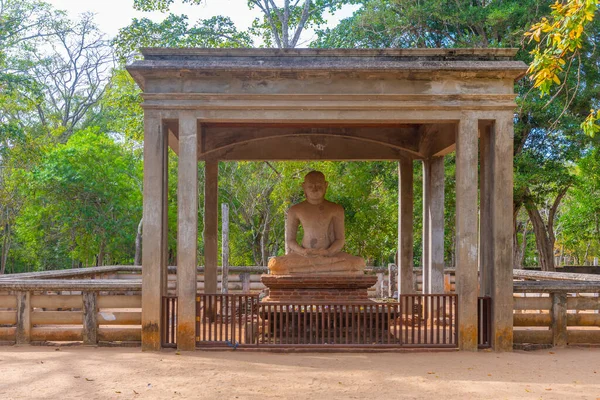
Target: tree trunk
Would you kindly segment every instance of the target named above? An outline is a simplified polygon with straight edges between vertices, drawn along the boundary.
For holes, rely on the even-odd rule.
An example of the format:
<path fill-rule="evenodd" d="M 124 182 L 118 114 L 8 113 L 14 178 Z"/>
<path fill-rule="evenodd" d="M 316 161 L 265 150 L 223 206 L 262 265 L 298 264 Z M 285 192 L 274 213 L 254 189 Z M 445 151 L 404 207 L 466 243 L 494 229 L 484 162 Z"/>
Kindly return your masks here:
<path fill-rule="evenodd" d="M 524 224 L 523 236 L 522 245 L 520 253 L 521 253 L 521 257 L 519 261 L 522 267 L 525 263 L 526 252 L 527 244 L 527 234 L 529 233 L 527 227 L 528 229 L 528 222 Z"/>
<path fill-rule="evenodd" d="M 534 232 L 536 240 L 536 246 L 538 251 L 539 263 L 542 271 L 555 271 L 553 252 L 553 243 L 550 239 L 547 232 L 546 227 L 540 214 L 535 205 L 530 205 L 527 201 L 526 208 L 529 216 L 532 222 Z"/>
<path fill-rule="evenodd" d="M 267 208 L 266 215 L 264 221 L 261 237 L 261 257 L 263 266 L 267 266 L 268 260 L 268 250 L 267 246 L 270 233 L 270 204 L 268 204 L 266 210 Z"/>
<path fill-rule="evenodd" d="M 589 265 L 588 262 L 589 251 L 591 246 L 591 244 L 589 241 L 587 244 L 585 253 L 583 259 L 583 265 Z"/>
<path fill-rule="evenodd" d="M 519 269 L 523 266 L 521 261 L 522 257 L 521 251 L 522 247 L 522 240 L 520 244 L 518 238 L 520 230 L 521 232 L 522 223 L 518 223 L 514 229 L 513 240 L 513 269 Z"/>
<path fill-rule="evenodd" d="M 4 274 L 6 270 L 7 260 L 11 243 L 11 235 L 10 224 L 7 223 L 5 227 L 5 233 L 4 240 L 0 262 L 0 275 Z"/>
<path fill-rule="evenodd" d="M 554 220 L 559 204 L 569 188 L 565 186 L 558 194 L 554 201 L 552 206 L 549 211 L 547 223 L 544 223 L 543 219 L 535 203 L 532 198 L 530 191 L 526 188 L 525 205 L 526 209 L 533 226 L 533 230 L 536 238 L 536 246 L 538 251 L 540 266 L 542 271 L 555 271 L 554 248 L 555 239 L 554 230 Z"/>
<path fill-rule="evenodd" d="M 513 269 L 517 269 L 521 267 L 521 258 L 519 254 L 519 248 L 520 248 L 518 239 L 519 227 L 517 221 L 518 215 L 522 205 L 522 200 L 513 201 Z"/>
<path fill-rule="evenodd" d="M 105 241 L 103 238 L 100 243 L 97 261 L 97 265 L 95 266 L 103 266 L 104 259 L 105 245 Z"/>
<path fill-rule="evenodd" d="M 143 218 L 141 218 L 138 225 L 135 242 L 135 248 L 134 265 L 138 266 L 142 264 L 142 236 Z"/>

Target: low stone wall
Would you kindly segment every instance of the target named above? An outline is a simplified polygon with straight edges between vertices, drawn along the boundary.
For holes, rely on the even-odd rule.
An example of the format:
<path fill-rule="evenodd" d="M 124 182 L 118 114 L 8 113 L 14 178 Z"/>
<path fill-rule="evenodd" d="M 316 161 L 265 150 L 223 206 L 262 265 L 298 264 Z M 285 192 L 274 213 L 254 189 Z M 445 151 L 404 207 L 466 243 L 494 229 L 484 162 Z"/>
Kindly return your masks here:
<path fill-rule="evenodd" d="M 93 345 L 103 342 L 132 342 L 139 343 L 141 339 L 141 280 L 105 280 L 99 279 L 77 280 L 60 280 L 21 279 L 0 281 L 0 342 L 23 344 L 39 342 L 55 342 L 75 341 Z"/>
<path fill-rule="evenodd" d="M 514 307 L 513 328 L 515 344 L 545 344 L 559 347 L 571 344 L 600 344 L 600 282 L 546 281 L 523 281 L 514 283 Z"/>
<path fill-rule="evenodd" d="M 36 272 L 17 274 L 0 275 L 0 282 L 7 280 L 24 279 L 101 279 L 131 280 L 141 279 L 141 266 L 132 266 L 109 266 Z M 268 268 L 261 266 L 233 266 L 229 268 L 228 285 L 228 292 L 233 294 L 258 293 L 265 289 L 260 279 L 262 274 L 268 273 Z M 377 283 L 369 289 L 369 298 L 381 298 L 392 297 L 397 290 L 396 265 L 391 264 L 387 267 L 367 267 L 367 274 L 377 275 Z M 445 269 L 444 287 L 446 293 L 455 293 L 455 269 Z M 168 285 L 168 294 L 175 295 L 177 282 L 175 266 L 169 266 Z M 416 293 L 420 293 L 422 289 L 422 272 L 421 268 L 414 268 L 413 273 Z M 204 267 L 199 265 L 197 279 L 197 290 L 201 293 L 204 289 Z M 217 281 L 217 291 L 221 293 L 221 268 L 218 268 Z"/>

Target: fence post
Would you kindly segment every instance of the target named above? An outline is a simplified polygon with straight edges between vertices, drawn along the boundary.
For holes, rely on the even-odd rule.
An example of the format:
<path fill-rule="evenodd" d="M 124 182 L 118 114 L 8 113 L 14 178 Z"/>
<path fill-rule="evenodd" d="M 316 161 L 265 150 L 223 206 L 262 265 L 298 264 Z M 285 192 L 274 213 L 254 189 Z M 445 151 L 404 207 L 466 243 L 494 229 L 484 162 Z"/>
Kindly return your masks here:
<path fill-rule="evenodd" d="M 19 291 L 17 294 L 17 314 L 16 337 L 16 344 L 29 344 L 31 340 L 31 293 Z"/>
<path fill-rule="evenodd" d="M 551 293 L 552 305 L 551 313 L 552 312 L 551 326 L 553 342 L 553 346 L 558 347 L 564 347 L 567 343 L 567 297 L 566 293 L 560 293 L 554 292 Z"/>
<path fill-rule="evenodd" d="M 97 292 L 91 291 L 87 291 L 82 293 L 83 295 L 83 343 L 86 345 L 96 345 L 98 342 L 98 323 Z"/>
<path fill-rule="evenodd" d="M 245 273 L 240 273 L 240 275 L 239 276 L 242 283 L 242 291 L 245 295 L 246 294 L 250 293 L 250 273 L 244 272 Z"/>

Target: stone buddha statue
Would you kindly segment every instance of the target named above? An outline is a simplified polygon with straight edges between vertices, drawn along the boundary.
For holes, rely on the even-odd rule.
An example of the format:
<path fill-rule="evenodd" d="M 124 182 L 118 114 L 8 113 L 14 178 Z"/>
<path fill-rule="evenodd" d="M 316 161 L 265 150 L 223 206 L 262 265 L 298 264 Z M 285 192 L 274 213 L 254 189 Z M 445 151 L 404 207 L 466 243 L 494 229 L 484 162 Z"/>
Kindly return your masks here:
<path fill-rule="evenodd" d="M 342 206 L 326 200 L 325 195 L 328 186 L 324 174 L 318 171 L 312 171 L 307 174 L 302 185 L 307 200 L 293 206 L 288 210 L 286 224 L 286 243 L 290 252 L 284 256 L 274 257 L 269 260 L 268 266 L 272 275 L 320 274 L 325 275 L 360 275 L 364 273 L 365 263 L 364 259 L 341 252 L 345 242 L 344 223 L 344 210 Z M 297 235 L 299 224 L 303 227 L 304 233 L 302 244 L 297 243 Z"/>

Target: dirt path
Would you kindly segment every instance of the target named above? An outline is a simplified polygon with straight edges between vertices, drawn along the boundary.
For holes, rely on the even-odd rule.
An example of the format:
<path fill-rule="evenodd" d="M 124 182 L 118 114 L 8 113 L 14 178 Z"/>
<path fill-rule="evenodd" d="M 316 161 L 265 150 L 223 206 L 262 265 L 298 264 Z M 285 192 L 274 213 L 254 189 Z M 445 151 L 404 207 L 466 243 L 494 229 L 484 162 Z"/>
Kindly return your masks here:
<path fill-rule="evenodd" d="M 394 399 L 592 399 L 600 399 L 600 349 L 563 349 L 495 354 L 490 352 L 468 353 L 402 353 L 350 354 L 330 353 L 280 354 L 248 352 L 200 352 L 177 354 L 173 351 L 142 353 L 138 348 L 95 348 L 73 347 L 25 347 L 0 347 L 0 399 L 38 398 L 59 399 L 71 398 L 100 399 L 177 399 L 192 398 L 215 399 Z"/>

